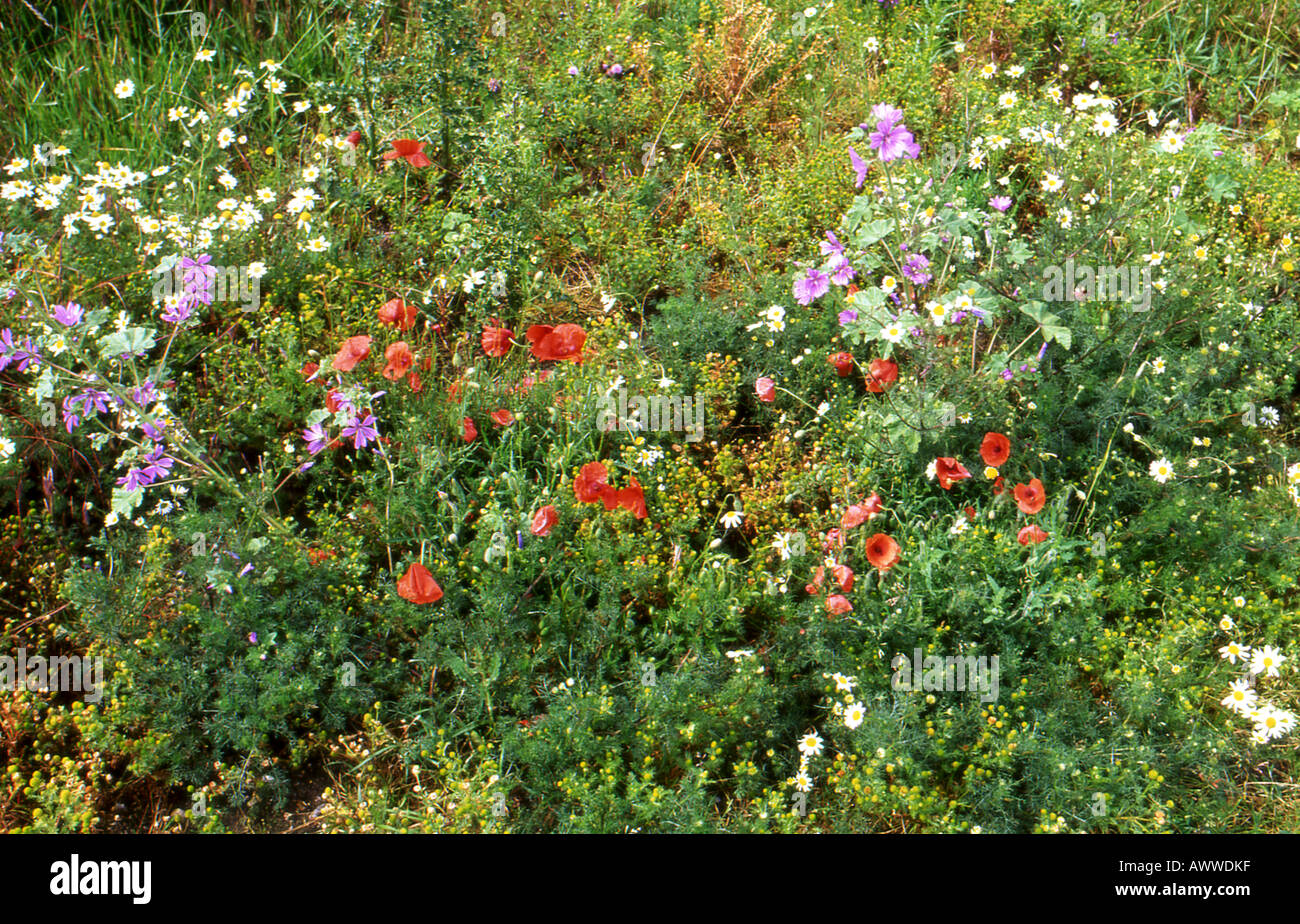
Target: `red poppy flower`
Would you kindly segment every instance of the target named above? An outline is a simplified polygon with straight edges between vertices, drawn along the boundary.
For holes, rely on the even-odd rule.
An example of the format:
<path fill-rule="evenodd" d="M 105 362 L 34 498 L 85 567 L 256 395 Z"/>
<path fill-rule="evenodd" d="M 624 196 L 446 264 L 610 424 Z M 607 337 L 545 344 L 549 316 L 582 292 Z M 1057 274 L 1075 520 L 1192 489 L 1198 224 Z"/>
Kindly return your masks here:
<path fill-rule="evenodd" d="M 384 153 L 383 158 L 387 160 L 393 160 L 399 158 L 405 159 L 413 168 L 421 168 L 431 165 L 432 161 L 423 153 L 426 143 L 408 139 L 399 139 L 391 142 L 393 146 L 393 150 Z"/>
<path fill-rule="evenodd" d="M 853 283 L 849 283 L 846 289 L 846 295 L 850 297 L 857 293 L 859 291 L 859 287 Z"/>
<path fill-rule="evenodd" d="M 576 499 L 582 503 L 592 503 L 601 500 L 606 491 L 609 487 L 607 483 L 608 471 L 602 463 L 598 462 L 584 464 L 574 481 L 574 490 Z"/>
<path fill-rule="evenodd" d="M 963 465 L 954 458 L 948 457 L 940 457 L 935 460 L 935 474 L 943 490 L 949 490 L 954 482 L 970 478 L 971 474 Z"/>
<path fill-rule="evenodd" d="M 883 392 L 887 386 L 897 380 L 898 374 L 897 364 L 890 360 L 882 359 L 874 359 L 869 365 L 869 373 L 866 379 L 866 388 L 869 392 L 876 393 Z"/>
<path fill-rule="evenodd" d="M 408 374 L 408 384 L 414 392 L 421 392 L 423 387 L 421 379 L 417 371 L 413 370 Z"/>
<path fill-rule="evenodd" d="M 406 341 L 399 341 L 392 344 L 386 349 L 385 356 L 387 363 L 382 373 L 385 378 L 395 381 L 403 377 L 410 369 L 414 362 L 414 357 Z"/>
<path fill-rule="evenodd" d="M 1000 495 L 1005 492 L 1004 478 L 1000 476 L 995 481 L 993 487 L 993 493 L 996 495 Z"/>
<path fill-rule="evenodd" d="M 1022 545 L 1027 545 L 1031 543 L 1039 543 L 1049 538 L 1049 534 L 1044 531 L 1035 524 L 1031 524 L 1024 527 L 1018 532 L 1017 541 Z"/>
<path fill-rule="evenodd" d="M 846 597 L 837 594 L 827 596 L 825 605 L 828 612 L 832 615 L 841 615 L 852 611 L 853 607 Z"/>
<path fill-rule="evenodd" d="M 332 362 L 332 369 L 344 372 L 351 371 L 358 363 L 369 355 L 370 351 L 371 337 L 367 335 L 360 335 L 346 339 Z"/>
<path fill-rule="evenodd" d="M 421 564 L 417 562 L 411 564 L 404 575 L 397 582 L 398 593 L 405 599 L 417 604 L 425 604 L 435 602 L 443 597 L 443 591 L 427 569 Z"/>
<path fill-rule="evenodd" d="M 549 535 L 558 521 L 558 511 L 553 505 L 545 505 L 533 514 L 530 530 L 534 536 L 545 537 Z"/>
<path fill-rule="evenodd" d="M 766 403 L 772 403 L 775 399 L 775 383 L 771 378 L 765 377 L 759 377 L 755 383 L 755 391 L 760 400 Z"/>
<path fill-rule="evenodd" d="M 645 501 L 643 489 L 635 477 L 630 477 L 628 486 L 617 491 L 617 501 L 618 505 L 629 511 L 638 519 L 643 519 L 649 514 Z"/>
<path fill-rule="evenodd" d="M 387 302 L 376 311 L 381 322 L 395 327 L 403 331 L 409 330 L 414 325 L 418 311 L 416 306 L 408 304 L 398 297 Z"/>
<path fill-rule="evenodd" d="M 1018 508 L 1027 515 L 1033 515 L 1041 510 L 1045 502 L 1045 494 L 1043 486 L 1039 479 L 1033 478 L 1028 485 L 1020 484 L 1016 485 L 1013 492 L 1016 499 Z"/>
<path fill-rule="evenodd" d="M 847 566 L 841 564 L 837 564 L 832 567 L 832 572 L 837 582 L 842 590 L 847 593 L 852 591 L 855 579 L 855 575 L 852 569 Z"/>
<path fill-rule="evenodd" d="M 346 141 L 354 147 L 359 145 L 363 137 L 360 131 L 355 130 L 348 134 Z"/>
<path fill-rule="evenodd" d="M 476 439 L 478 435 L 477 429 L 473 421 L 470 417 L 463 417 L 463 440 L 468 443 Z"/>
<path fill-rule="evenodd" d="M 312 362 L 305 363 L 300 371 L 303 376 L 309 381 L 316 375 L 319 370 L 319 364 Z"/>
<path fill-rule="evenodd" d="M 995 432 L 987 432 L 984 437 L 980 449 L 981 456 L 986 465 L 996 468 L 1000 467 L 1008 460 L 1010 451 L 1010 442 L 1006 436 Z"/>
<path fill-rule="evenodd" d="M 513 332 L 507 328 L 495 326 L 486 326 L 483 330 L 481 336 L 481 344 L 487 355 L 494 357 L 502 357 L 508 353 L 512 345 Z"/>
<path fill-rule="evenodd" d="M 882 533 L 877 533 L 868 540 L 866 552 L 869 562 L 883 573 L 895 566 L 900 559 L 900 548 L 897 542 L 887 535 Z"/>
<path fill-rule="evenodd" d="M 499 409 L 489 414 L 496 424 L 500 426 L 509 426 L 515 422 L 516 418 L 508 409 Z"/>
<path fill-rule="evenodd" d="M 325 403 L 326 409 L 331 413 L 336 413 L 339 409 L 339 405 L 338 401 L 340 396 L 338 392 L 331 388 L 327 395 Z"/>
<path fill-rule="evenodd" d="M 964 509 L 964 513 L 969 520 L 975 520 L 977 516 L 977 510 L 972 506 L 966 506 Z"/>
<path fill-rule="evenodd" d="M 810 595 L 819 595 L 821 587 L 824 581 L 824 574 L 825 570 L 824 566 L 819 566 L 814 574 L 813 581 L 805 585 L 805 591 Z"/>
<path fill-rule="evenodd" d="M 539 360 L 567 360 L 581 362 L 581 352 L 587 335 L 583 329 L 576 324 L 566 323 L 553 328 L 547 325 L 535 325 L 529 328 L 526 334 L 532 354 Z"/>
<path fill-rule="evenodd" d="M 845 541 L 840 529 L 833 528 L 827 531 L 825 539 L 824 546 L 828 550 L 836 546 L 840 548 L 844 547 Z"/>
<path fill-rule="evenodd" d="M 839 377 L 847 377 L 853 370 L 854 364 L 851 354 L 847 352 L 836 352 L 828 356 L 828 360 L 835 368 Z"/>

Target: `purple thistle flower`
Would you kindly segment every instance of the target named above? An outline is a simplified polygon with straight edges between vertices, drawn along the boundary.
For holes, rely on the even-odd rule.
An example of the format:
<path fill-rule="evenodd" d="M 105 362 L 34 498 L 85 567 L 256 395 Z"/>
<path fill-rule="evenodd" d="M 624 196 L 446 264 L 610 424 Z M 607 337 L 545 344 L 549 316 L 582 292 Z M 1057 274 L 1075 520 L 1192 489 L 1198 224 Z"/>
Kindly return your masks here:
<path fill-rule="evenodd" d="M 810 304 L 829 290 L 830 281 L 828 275 L 817 268 L 809 267 L 806 276 L 795 281 L 793 288 L 793 294 L 798 303 L 805 306 Z"/>

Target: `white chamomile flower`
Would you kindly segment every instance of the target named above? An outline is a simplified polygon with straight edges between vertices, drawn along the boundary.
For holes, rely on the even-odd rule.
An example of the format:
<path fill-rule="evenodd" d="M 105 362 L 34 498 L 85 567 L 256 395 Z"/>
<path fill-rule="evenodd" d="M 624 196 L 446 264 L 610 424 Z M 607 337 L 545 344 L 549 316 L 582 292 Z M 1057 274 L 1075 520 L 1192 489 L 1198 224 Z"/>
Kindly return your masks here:
<path fill-rule="evenodd" d="M 1250 658 L 1250 648 L 1247 646 L 1243 646 L 1236 642 L 1230 642 L 1219 649 L 1218 649 L 1222 659 L 1229 660 L 1230 663 L 1236 664 L 1239 658 L 1244 662 Z"/>
<path fill-rule="evenodd" d="M 815 732 L 809 732 L 800 739 L 798 746 L 800 752 L 806 757 L 812 757 L 820 755 L 823 749 L 823 741 L 820 735 Z"/>
<path fill-rule="evenodd" d="M 1166 483 L 1174 474 L 1172 464 L 1165 458 L 1161 458 L 1152 462 L 1149 467 L 1149 475 L 1160 484 Z"/>
<path fill-rule="evenodd" d="M 1263 646 L 1255 648 L 1251 655 L 1251 673 L 1260 674 L 1271 677 L 1279 676 L 1279 666 L 1287 660 L 1277 647 L 1270 646 Z"/>
<path fill-rule="evenodd" d="M 1221 700 L 1221 704 L 1244 715 L 1256 708 L 1257 692 L 1249 686 L 1249 681 L 1243 678 L 1231 683 L 1228 694 Z"/>
<path fill-rule="evenodd" d="M 880 336 L 884 339 L 891 343 L 898 344 L 902 342 L 907 335 L 907 329 L 897 321 L 886 325 L 881 329 Z"/>
<path fill-rule="evenodd" d="M 865 717 L 865 710 L 863 705 L 859 702 L 854 702 L 847 705 L 844 710 L 844 723 L 847 728 L 851 730 L 855 729 L 861 725 Z"/>

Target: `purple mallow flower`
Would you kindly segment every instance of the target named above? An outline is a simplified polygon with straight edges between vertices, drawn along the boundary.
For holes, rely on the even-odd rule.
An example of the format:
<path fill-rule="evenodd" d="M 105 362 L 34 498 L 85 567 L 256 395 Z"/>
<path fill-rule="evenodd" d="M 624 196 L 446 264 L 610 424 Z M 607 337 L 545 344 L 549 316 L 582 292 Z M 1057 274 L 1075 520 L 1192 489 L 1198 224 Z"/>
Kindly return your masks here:
<path fill-rule="evenodd" d="M 931 262 L 923 255 L 919 253 L 913 253 L 903 265 L 903 275 L 916 285 L 924 285 L 929 283 L 932 278 L 931 274 L 927 271 Z"/>
<path fill-rule="evenodd" d="M 53 317 L 57 322 L 66 327 L 72 327 L 81 322 L 84 312 L 82 308 L 79 304 L 74 302 L 70 302 L 66 305 L 53 305 Z"/>
<path fill-rule="evenodd" d="M 1000 212 L 1005 213 L 1013 201 L 1007 196 L 997 196 L 989 199 L 989 205 Z"/>
<path fill-rule="evenodd" d="M 847 309 L 840 312 L 838 318 L 840 326 L 844 326 L 858 319 L 858 311 L 851 309 Z"/>
<path fill-rule="evenodd" d="M 903 158 L 916 159 L 919 155 L 920 149 L 913 136 L 902 121 L 903 111 L 884 103 L 874 106 L 872 116 L 877 119 L 876 131 L 871 132 L 868 139 L 870 147 L 878 152 L 881 160 L 887 162 Z"/>
<path fill-rule="evenodd" d="M 165 455 L 163 447 L 156 447 L 144 457 L 144 467 L 132 466 L 123 477 L 116 480 L 117 484 L 124 487 L 129 492 L 146 486 L 168 473 L 175 460 Z"/>
<path fill-rule="evenodd" d="M 192 314 L 192 304 L 188 297 L 182 297 L 179 301 L 172 305 L 165 307 L 160 317 L 164 322 L 174 324 L 180 324 L 187 320 Z"/>
<path fill-rule="evenodd" d="M 861 188 L 864 182 L 868 168 L 867 164 L 851 145 L 848 150 L 852 166 L 856 174 L 855 188 Z"/>
<path fill-rule="evenodd" d="M 329 442 L 328 437 L 323 427 L 319 424 L 314 424 L 303 431 L 304 438 L 308 441 L 307 446 L 310 453 L 314 455 L 323 450 Z"/>
<path fill-rule="evenodd" d="M 155 447 L 145 458 L 144 474 L 148 477 L 150 482 L 168 474 L 175 462 L 173 458 L 166 456 L 163 447 Z"/>
<path fill-rule="evenodd" d="M 820 251 L 823 256 L 829 256 L 832 254 L 843 255 L 844 248 L 842 243 L 832 231 L 827 231 L 826 236 L 827 240 L 820 243 Z"/>
<path fill-rule="evenodd" d="M 879 103 L 874 106 L 871 113 L 872 119 L 876 120 L 878 129 L 881 122 L 888 122 L 891 124 L 902 121 L 903 117 L 903 111 L 887 103 Z M 862 127 L 864 128 L 869 127 L 864 123 Z"/>
<path fill-rule="evenodd" d="M 805 276 L 794 283 L 793 290 L 794 297 L 798 303 L 805 306 L 810 304 L 829 290 L 830 280 L 828 275 L 817 268 L 809 267 Z"/>
<path fill-rule="evenodd" d="M 357 450 L 364 448 L 372 441 L 378 441 L 377 421 L 372 413 L 363 419 L 359 415 L 353 418 L 341 432 L 342 437 L 354 437 L 354 446 Z"/>
<path fill-rule="evenodd" d="M 832 271 L 830 280 L 837 285 L 845 286 L 858 274 L 855 269 L 842 254 L 836 254 L 831 260 L 828 268 Z"/>
<path fill-rule="evenodd" d="M 30 336 L 25 337 L 22 346 L 16 345 L 13 341 L 12 331 L 7 328 L 0 332 L 0 372 L 12 363 L 16 363 L 18 371 L 25 371 L 32 361 L 40 362 L 41 358 L 38 351 L 33 346 Z"/>

